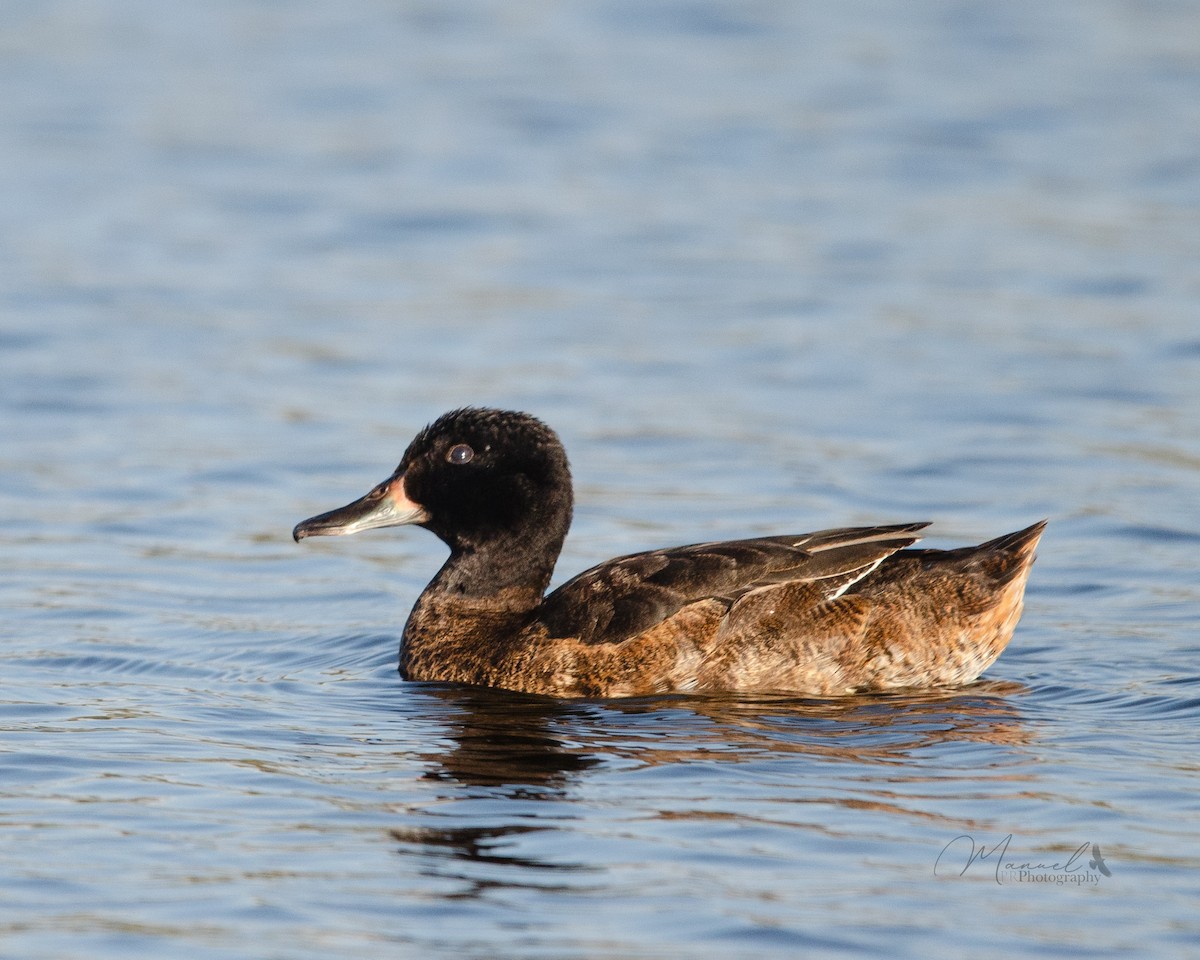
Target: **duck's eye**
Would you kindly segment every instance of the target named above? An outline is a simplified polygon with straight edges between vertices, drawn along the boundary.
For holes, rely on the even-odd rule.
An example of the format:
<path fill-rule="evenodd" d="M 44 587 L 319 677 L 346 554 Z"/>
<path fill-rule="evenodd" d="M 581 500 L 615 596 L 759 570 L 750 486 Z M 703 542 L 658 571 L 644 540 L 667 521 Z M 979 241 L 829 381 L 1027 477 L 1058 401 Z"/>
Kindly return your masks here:
<path fill-rule="evenodd" d="M 460 443 L 452 447 L 448 452 L 446 458 L 448 462 L 457 465 L 462 465 L 470 462 L 475 456 L 474 450 L 469 445 Z"/>

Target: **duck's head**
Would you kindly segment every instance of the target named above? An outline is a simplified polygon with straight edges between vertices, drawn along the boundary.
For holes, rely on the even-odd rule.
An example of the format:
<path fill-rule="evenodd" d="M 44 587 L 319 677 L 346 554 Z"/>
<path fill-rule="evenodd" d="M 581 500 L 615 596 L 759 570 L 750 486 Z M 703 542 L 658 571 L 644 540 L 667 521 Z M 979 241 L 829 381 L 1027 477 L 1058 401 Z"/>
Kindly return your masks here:
<path fill-rule="evenodd" d="M 549 551 L 551 565 L 557 556 L 571 519 L 572 491 L 568 462 L 562 444 L 551 429 L 527 413 L 466 407 L 443 415 L 414 438 L 393 474 L 358 501 L 300 522 L 293 530 L 294 539 L 350 534 L 370 529 L 416 523 L 435 533 L 457 554 L 504 550 Z"/>

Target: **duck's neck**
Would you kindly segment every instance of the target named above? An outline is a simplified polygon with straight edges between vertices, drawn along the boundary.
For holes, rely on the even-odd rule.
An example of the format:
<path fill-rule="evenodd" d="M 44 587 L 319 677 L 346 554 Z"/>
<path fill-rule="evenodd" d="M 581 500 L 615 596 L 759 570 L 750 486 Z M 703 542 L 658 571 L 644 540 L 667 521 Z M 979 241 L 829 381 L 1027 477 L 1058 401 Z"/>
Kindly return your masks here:
<path fill-rule="evenodd" d="M 520 487 L 520 496 L 511 495 L 473 508 L 474 522 L 459 527 L 436 518 L 423 525 L 439 536 L 450 549 L 450 556 L 422 594 L 485 600 L 503 593 L 534 593 L 539 600 L 547 588 L 571 523 L 573 503 L 568 475 L 556 476 L 540 487 Z M 500 513 L 502 519 L 487 517 L 492 512 Z"/>
<path fill-rule="evenodd" d="M 405 626 L 400 653 L 400 672 L 405 678 L 488 684 L 541 603 L 566 532 L 534 527 L 522 535 L 474 547 L 456 545 L 444 565 L 418 598 Z"/>
<path fill-rule="evenodd" d="M 470 599 L 485 600 L 510 591 L 532 593 L 540 600 L 549 584 L 562 542 L 561 536 L 555 543 L 546 543 L 544 537 L 537 537 L 531 542 L 514 539 L 478 547 L 467 545 L 453 547 L 449 557 L 423 593 Z"/>

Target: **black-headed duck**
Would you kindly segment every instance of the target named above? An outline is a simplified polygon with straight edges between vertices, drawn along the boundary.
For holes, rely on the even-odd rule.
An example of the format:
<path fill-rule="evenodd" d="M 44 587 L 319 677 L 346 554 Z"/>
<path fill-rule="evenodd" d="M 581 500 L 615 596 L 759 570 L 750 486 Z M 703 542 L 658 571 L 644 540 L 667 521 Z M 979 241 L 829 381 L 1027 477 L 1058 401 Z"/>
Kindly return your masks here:
<path fill-rule="evenodd" d="M 782 692 L 825 697 L 861 692 L 962 684 L 975 680 L 1007 646 L 1022 609 L 1024 588 L 1045 521 L 978 546 L 949 550 L 910 549 L 927 523 L 851 528 L 676 547 L 625 556 L 597 565 L 545 595 L 571 520 L 574 497 L 566 453 L 556 434 L 536 418 L 519 412 L 466 408 L 448 413 L 415 436 L 394 473 L 361 500 L 301 522 L 292 532 L 296 540 L 405 524 L 424 526 L 447 544 L 451 555 L 417 600 L 404 628 L 398 667 L 404 679 L 455 682 L 565 697 L 711 691 Z"/>

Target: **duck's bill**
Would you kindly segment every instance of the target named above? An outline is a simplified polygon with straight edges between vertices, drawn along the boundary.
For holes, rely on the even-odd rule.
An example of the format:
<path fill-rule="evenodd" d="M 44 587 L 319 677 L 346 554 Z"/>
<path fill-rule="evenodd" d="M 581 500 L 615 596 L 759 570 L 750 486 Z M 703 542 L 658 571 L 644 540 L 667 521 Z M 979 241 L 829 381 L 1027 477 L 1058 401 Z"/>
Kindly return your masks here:
<path fill-rule="evenodd" d="M 371 529 L 408 524 L 420 524 L 430 519 L 425 509 L 408 498 L 405 492 L 403 474 L 397 474 L 375 487 L 365 496 L 347 505 L 302 521 L 293 529 L 293 537 L 297 542 L 307 537 L 347 535 Z"/>

